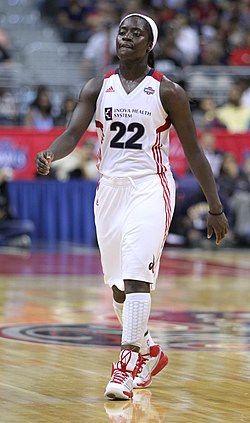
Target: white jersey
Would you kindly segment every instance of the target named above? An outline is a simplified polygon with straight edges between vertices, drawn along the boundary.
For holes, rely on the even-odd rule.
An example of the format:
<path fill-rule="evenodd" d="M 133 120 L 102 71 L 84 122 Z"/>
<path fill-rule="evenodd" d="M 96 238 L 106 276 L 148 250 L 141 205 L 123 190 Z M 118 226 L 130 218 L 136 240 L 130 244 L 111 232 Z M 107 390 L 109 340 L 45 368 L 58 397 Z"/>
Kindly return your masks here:
<path fill-rule="evenodd" d="M 162 174 L 169 170 L 169 162 L 168 158 L 169 150 L 169 132 L 171 124 L 170 120 L 162 105 L 160 98 L 160 83 L 163 77 L 161 73 L 156 70 L 152 69 L 134 90 L 128 94 L 124 89 L 121 82 L 118 70 L 114 70 L 105 75 L 104 81 L 101 90 L 97 99 L 96 112 L 96 127 L 101 146 L 100 150 L 98 167 L 101 174 L 107 177 L 138 177 L 155 174 Z"/>

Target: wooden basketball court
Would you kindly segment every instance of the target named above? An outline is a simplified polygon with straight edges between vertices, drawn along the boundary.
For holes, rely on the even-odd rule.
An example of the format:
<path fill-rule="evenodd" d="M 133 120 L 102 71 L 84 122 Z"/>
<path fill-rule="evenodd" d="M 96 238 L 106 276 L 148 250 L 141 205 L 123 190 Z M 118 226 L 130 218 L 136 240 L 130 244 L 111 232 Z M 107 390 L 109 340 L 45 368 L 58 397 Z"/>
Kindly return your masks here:
<path fill-rule="evenodd" d="M 152 385 L 146 390 L 134 390 L 134 401 L 108 401 L 103 396 L 104 389 L 109 379 L 112 361 L 116 361 L 119 353 L 120 329 L 112 308 L 111 292 L 103 283 L 98 251 L 90 251 L 75 247 L 62 247 L 56 251 L 40 250 L 29 252 L 1 249 L 0 254 L 0 383 L 0 423 L 89 423 L 121 422 L 146 423 L 231 423 L 250 422 L 250 250 L 229 250 L 217 248 L 211 251 L 166 249 L 163 256 L 158 284 L 153 299 L 150 327 L 153 337 L 168 351 L 169 363 L 165 370 L 155 377 Z"/>

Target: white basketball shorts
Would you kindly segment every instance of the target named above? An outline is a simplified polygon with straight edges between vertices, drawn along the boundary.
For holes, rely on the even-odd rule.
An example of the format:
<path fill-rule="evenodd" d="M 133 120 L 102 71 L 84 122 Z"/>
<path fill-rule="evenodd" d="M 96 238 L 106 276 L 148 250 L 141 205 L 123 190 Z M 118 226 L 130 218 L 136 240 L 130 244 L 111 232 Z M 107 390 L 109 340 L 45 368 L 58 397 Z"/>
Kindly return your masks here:
<path fill-rule="evenodd" d="M 154 289 L 159 270 L 160 259 L 163 247 L 167 236 L 175 205 L 175 184 L 172 173 L 161 175 L 151 175 L 138 178 L 101 178 L 97 189 L 94 206 L 97 237 L 101 255 L 101 259 L 104 276 L 104 282 L 110 286 L 116 285 L 120 290 L 124 291 L 124 279 L 137 280 L 151 283 L 151 289 Z"/>

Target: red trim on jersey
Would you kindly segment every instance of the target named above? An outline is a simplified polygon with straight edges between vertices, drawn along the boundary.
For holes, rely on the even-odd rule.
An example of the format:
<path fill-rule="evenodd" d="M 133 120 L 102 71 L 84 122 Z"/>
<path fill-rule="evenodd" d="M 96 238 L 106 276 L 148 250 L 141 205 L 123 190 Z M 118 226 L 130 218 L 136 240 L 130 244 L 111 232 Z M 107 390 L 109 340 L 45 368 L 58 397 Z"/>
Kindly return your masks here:
<path fill-rule="evenodd" d="M 164 75 L 162 73 L 155 69 L 152 74 L 151 76 L 158 81 L 161 81 L 162 80 Z"/>
<path fill-rule="evenodd" d="M 163 244 L 164 245 L 168 232 L 171 221 L 171 212 L 170 193 L 167 180 L 166 173 L 166 167 L 167 166 L 163 165 L 161 149 L 162 145 L 160 141 L 161 132 L 162 132 L 169 127 L 168 124 L 170 120 L 166 119 L 166 123 L 157 129 L 156 134 L 156 139 L 155 143 L 152 148 L 152 151 L 156 166 L 156 171 L 160 178 L 163 189 L 163 197 L 165 205 L 166 222 L 164 235 Z"/>
<path fill-rule="evenodd" d="M 171 125 L 171 121 L 169 117 L 167 117 L 165 123 L 163 125 L 156 129 L 156 133 L 159 133 L 164 131 L 168 129 Z"/>
<path fill-rule="evenodd" d="M 95 120 L 95 124 L 97 128 L 103 129 L 103 125 L 102 122 L 101 122 L 97 120 Z"/>
<path fill-rule="evenodd" d="M 166 172 L 166 168 L 162 161 L 162 156 L 161 149 L 162 145 L 160 141 L 160 132 L 158 132 L 156 136 L 156 141 L 152 148 L 152 151 L 156 166 L 157 174 L 161 174 Z"/>
<path fill-rule="evenodd" d="M 161 184 L 163 188 L 163 197 L 165 204 L 165 209 L 166 219 L 165 230 L 164 234 L 163 243 L 162 247 L 163 247 L 167 237 L 171 221 L 171 217 L 172 213 L 171 212 L 170 193 L 167 179 L 166 174 L 159 174 L 160 180 L 161 180 Z"/>
<path fill-rule="evenodd" d="M 104 75 L 104 79 L 108 78 L 116 73 L 116 70 L 115 69 L 110 71 Z"/>
<path fill-rule="evenodd" d="M 103 127 L 104 129 L 102 122 L 101 122 L 97 120 L 95 120 L 96 129 L 97 128 L 101 130 L 101 139 L 100 141 L 102 145 L 104 138 L 104 132 Z"/>

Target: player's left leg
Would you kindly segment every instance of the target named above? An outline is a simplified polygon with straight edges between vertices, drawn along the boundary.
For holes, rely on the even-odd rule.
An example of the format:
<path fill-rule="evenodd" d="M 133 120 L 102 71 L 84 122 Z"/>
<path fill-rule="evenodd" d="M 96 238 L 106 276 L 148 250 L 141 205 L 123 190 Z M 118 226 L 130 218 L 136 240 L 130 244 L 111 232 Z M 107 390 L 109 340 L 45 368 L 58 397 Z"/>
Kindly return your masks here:
<path fill-rule="evenodd" d="M 148 362 L 147 358 L 154 356 L 154 358 L 157 351 L 157 357 L 160 351 L 162 351 L 158 344 L 157 346 L 151 336 L 149 329 L 147 328 L 142 340 L 140 351 L 141 354 L 144 358 L 145 363 Z M 123 312 L 123 307 L 126 297 L 125 292 L 120 290 L 114 285 L 112 286 L 113 296 L 113 307 L 116 315 L 120 323 L 121 327 L 123 326 L 122 316 Z M 140 375 L 138 375 L 134 382 L 134 387 L 145 387 L 149 385 L 148 381 L 141 380 L 143 373 L 144 372 L 140 371 Z"/>
<path fill-rule="evenodd" d="M 123 326 L 120 359 L 117 363 L 113 363 L 111 380 L 109 382 L 106 388 L 105 396 L 111 399 L 130 399 L 133 395 L 133 381 L 137 371 L 140 360 L 139 353 L 143 337 L 147 327 L 151 304 L 150 286 L 147 282 L 126 280 L 125 282 L 124 280 L 126 296 L 123 309 L 122 318 Z"/>
<path fill-rule="evenodd" d="M 135 334 L 136 329 L 140 330 L 140 325 L 143 325 L 143 331 L 141 332 L 143 335 L 141 343 L 140 353 L 138 358 L 136 375 L 133 380 L 133 388 L 146 388 L 152 383 L 152 376 L 154 376 L 162 370 L 168 364 L 168 357 L 164 353 L 159 345 L 156 345 L 150 336 L 145 330 L 147 329 L 151 306 L 150 284 L 149 283 L 134 281 L 125 281 L 126 299 L 124 306 L 123 321 L 123 338 L 126 339 L 124 333 L 128 324 L 131 322 L 129 318 L 132 314 L 134 323 L 133 330 Z M 150 341 L 151 345 L 143 345 L 143 341 L 146 337 Z M 127 307 L 127 317 L 126 314 L 126 310 L 127 300 L 133 304 Z M 138 337 L 140 332 L 136 333 Z M 124 340 L 122 340 L 122 344 L 124 344 Z"/>

